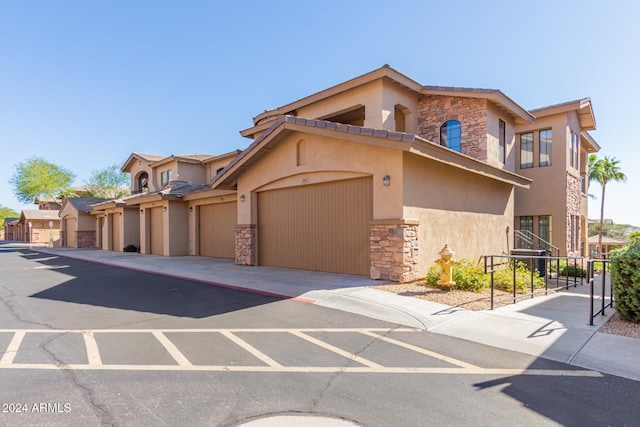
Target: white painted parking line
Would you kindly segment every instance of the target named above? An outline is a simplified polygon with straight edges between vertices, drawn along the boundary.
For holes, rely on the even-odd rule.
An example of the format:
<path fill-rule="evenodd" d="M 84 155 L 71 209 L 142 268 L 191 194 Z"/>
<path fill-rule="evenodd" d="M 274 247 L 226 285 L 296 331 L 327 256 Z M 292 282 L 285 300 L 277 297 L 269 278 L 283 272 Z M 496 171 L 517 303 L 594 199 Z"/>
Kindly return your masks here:
<path fill-rule="evenodd" d="M 82 331 L 82 335 L 84 340 L 87 353 L 88 363 L 93 366 L 98 366 L 102 365 L 102 362 L 99 350 L 93 331 L 88 330 L 86 331 Z"/>
<path fill-rule="evenodd" d="M 15 331 L 11 341 L 8 346 L 3 356 L 0 360 L 0 366 L 11 365 L 16 357 L 17 353 L 25 335 L 25 331 Z"/>
<path fill-rule="evenodd" d="M 260 351 L 235 335 L 232 332 L 224 331 L 220 333 L 253 355 L 265 363 L 271 368 L 282 368 L 283 366 Z"/>
<path fill-rule="evenodd" d="M 81 364 L 56 365 L 52 364 L 13 364 L 0 367 L 0 369 L 66 370 L 115 371 L 189 371 L 218 372 L 258 372 L 281 373 L 365 373 L 388 374 L 424 374 L 512 376 L 524 375 L 529 376 L 557 376 L 580 377 L 604 377 L 600 372 L 585 370 L 551 370 L 529 369 L 481 369 L 413 367 L 342 367 L 306 367 L 284 366 L 275 367 L 267 366 L 244 366 L 230 365 L 226 366 L 214 365 L 194 365 L 190 366 L 168 365 L 104 365 L 96 366 Z"/>
<path fill-rule="evenodd" d="M 484 368 L 395 339 L 380 334 L 399 331 L 406 332 L 422 332 L 418 329 L 404 328 L 397 329 L 383 328 L 306 328 L 302 329 L 179 329 L 157 330 L 153 329 L 87 330 L 50 330 L 40 329 L 18 330 L 0 330 L 14 335 L 0 360 L 0 370 L 5 369 L 123 371 L 192 371 L 215 372 L 260 372 L 283 373 L 346 373 L 468 375 L 514 376 L 519 375 L 594 377 L 602 377 L 601 372 L 577 369 L 573 370 L 509 369 Z M 364 366 L 284 366 L 236 335 L 243 332 L 260 333 L 289 333 L 304 340 L 348 359 L 355 361 Z M 325 342 L 307 334 L 314 332 L 356 332 L 453 365 L 452 367 L 390 367 L 384 366 Z M 95 337 L 96 333 L 118 333 L 122 334 L 137 333 L 152 334 L 171 356 L 178 365 L 161 365 L 103 364 L 100 349 Z M 221 334 L 265 364 L 247 365 L 193 365 L 165 333 L 197 333 L 208 332 Z M 48 364 L 14 363 L 15 358 L 27 333 L 81 333 L 85 344 L 88 364 Z"/>
<path fill-rule="evenodd" d="M 158 331 L 152 331 L 152 333 L 156 338 L 159 341 L 178 364 L 178 365 L 183 367 L 192 366 L 191 362 L 183 355 L 180 351 L 162 332 Z"/>
<path fill-rule="evenodd" d="M 460 367 L 471 369 L 480 369 L 478 366 L 447 356 L 419 347 L 400 341 L 365 330 L 360 331 L 360 333 L 368 336 L 375 337 L 375 338 L 413 351 L 418 353 L 423 354 Z"/>
<path fill-rule="evenodd" d="M 340 355 L 344 357 L 355 361 L 371 368 L 382 368 L 382 366 L 374 362 L 368 360 L 355 354 L 345 351 L 339 348 L 322 341 L 298 331 L 291 331 L 290 333 L 307 341 Z"/>

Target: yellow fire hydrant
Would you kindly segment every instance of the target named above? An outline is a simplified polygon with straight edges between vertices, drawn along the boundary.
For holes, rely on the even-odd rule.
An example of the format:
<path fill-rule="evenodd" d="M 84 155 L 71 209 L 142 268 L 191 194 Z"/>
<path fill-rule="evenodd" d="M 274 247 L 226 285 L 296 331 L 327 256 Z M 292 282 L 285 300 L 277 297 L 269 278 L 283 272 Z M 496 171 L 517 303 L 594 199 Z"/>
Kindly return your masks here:
<path fill-rule="evenodd" d="M 453 266 L 458 263 L 453 259 L 454 252 L 448 247 L 447 243 L 438 254 L 442 257 L 434 262 L 441 268 L 441 280 L 436 281 L 438 285 L 449 288 L 457 284 L 453 280 Z"/>

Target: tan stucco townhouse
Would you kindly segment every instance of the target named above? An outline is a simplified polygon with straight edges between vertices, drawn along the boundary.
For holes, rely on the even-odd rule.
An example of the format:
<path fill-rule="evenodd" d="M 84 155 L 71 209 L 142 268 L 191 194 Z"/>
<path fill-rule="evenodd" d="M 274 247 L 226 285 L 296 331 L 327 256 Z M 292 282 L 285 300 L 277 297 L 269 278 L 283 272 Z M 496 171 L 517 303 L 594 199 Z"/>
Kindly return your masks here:
<path fill-rule="evenodd" d="M 363 275 L 404 282 L 423 277 L 446 243 L 461 257 L 476 259 L 482 254 L 507 252 L 512 238 L 515 188 L 528 189 L 532 180 L 515 173 L 515 126 L 534 122 L 534 116 L 499 91 L 422 86 L 388 66 L 379 69 L 292 103 L 258 115 L 254 120 L 254 126 L 240 133 L 255 140 L 214 180 L 213 189 L 236 190 L 238 195 L 238 223 L 236 239 L 236 263 L 244 265 L 264 265 Z"/>

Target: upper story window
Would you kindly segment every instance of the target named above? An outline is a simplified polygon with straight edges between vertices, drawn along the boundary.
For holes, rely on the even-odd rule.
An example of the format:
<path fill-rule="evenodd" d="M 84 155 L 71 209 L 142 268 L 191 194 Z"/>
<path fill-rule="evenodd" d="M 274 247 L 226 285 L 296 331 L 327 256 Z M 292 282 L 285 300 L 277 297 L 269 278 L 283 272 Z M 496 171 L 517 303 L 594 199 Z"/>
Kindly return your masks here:
<path fill-rule="evenodd" d="M 443 124 L 440 128 L 440 145 L 444 146 L 454 151 L 461 152 L 461 125 L 459 121 L 455 120 L 450 120 Z"/>
<path fill-rule="evenodd" d="M 580 136 L 577 132 L 574 135 L 575 140 L 573 146 L 573 152 L 574 164 L 576 169 L 579 169 L 579 154 Z"/>
<path fill-rule="evenodd" d="M 528 133 L 524 133 L 520 135 L 520 169 L 533 168 L 533 142 L 534 136 L 532 131 Z"/>
<path fill-rule="evenodd" d="M 142 172 L 138 177 L 137 187 L 136 190 L 143 193 L 148 191 L 149 187 L 149 183 L 148 176 L 147 172 Z"/>
<path fill-rule="evenodd" d="M 173 170 L 169 169 L 166 171 L 161 172 L 161 186 L 164 186 L 167 182 L 172 181 L 172 171 Z"/>
<path fill-rule="evenodd" d="M 539 145 L 540 149 L 539 154 L 539 166 L 551 166 L 552 156 L 552 130 L 550 129 L 539 131 Z"/>
<path fill-rule="evenodd" d="M 499 152 L 498 156 L 501 163 L 506 163 L 506 124 L 503 120 L 499 119 Z"/>

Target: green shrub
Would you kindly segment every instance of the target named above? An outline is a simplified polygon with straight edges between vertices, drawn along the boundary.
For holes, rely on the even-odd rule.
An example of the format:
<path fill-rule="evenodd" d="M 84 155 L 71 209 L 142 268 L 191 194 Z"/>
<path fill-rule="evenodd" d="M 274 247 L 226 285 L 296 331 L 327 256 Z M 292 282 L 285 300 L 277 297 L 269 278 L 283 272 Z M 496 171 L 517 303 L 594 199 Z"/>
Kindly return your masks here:
<path fill-rule="evenodd" d="M 640 323 L 640 243 L 635 243 L 613 251 L 610 253 L 611 266 L 611 280 L 615 304 L 616 309 L 624 319 L 634 322 Z"/>
<path fill-rule="evenodd" d="M 498 289 L 509 292 L 513 292 L 514 276 L 513 262 L 508 264 L 497 269 L 494 273 L 494 285 L 496 289 Z M 531 287 L 531 272 L 523 262 L 517 262 L 516 265 L 516 278 L 515 278 L 517 293 L 526 293 L 530 291 Z M 533 276 L 534 288 L 539 288 L 544 287 L 544 278 L 541 277 L 537 270 L 535 270 Z"/>
<path fill-rule="evenodd" d="M 136 245 L 130 244 L 123 248 L 123 251 L 126 252 L 138 252 L 138 249 Z"/>
<path fill-rule="evenodd" d="M 453 280 L 457 283 L 451 288 L 454 289 L 475 292 L 480 292 L 485 289 L 489 289 L 489 276 L 484 273 L 484 266 L 467 259 L 461 259 L 453 268 Z M 426 279 L 427 283 L 433 287 L 439 288 L 442 287 L 436 283 L 440 280 L 441 268 L 437 265 L 433 265 L 429 270 Z"/>
<path fill-rule="evenodd" d="M 568 262 L 565 260 L 561 260 L 560 265 L 560 271 L 559 276 L 576 277 L 587 277 L 587 270 L 582 268 L 580 263 L 574 264 L 573 260 Z"/>

